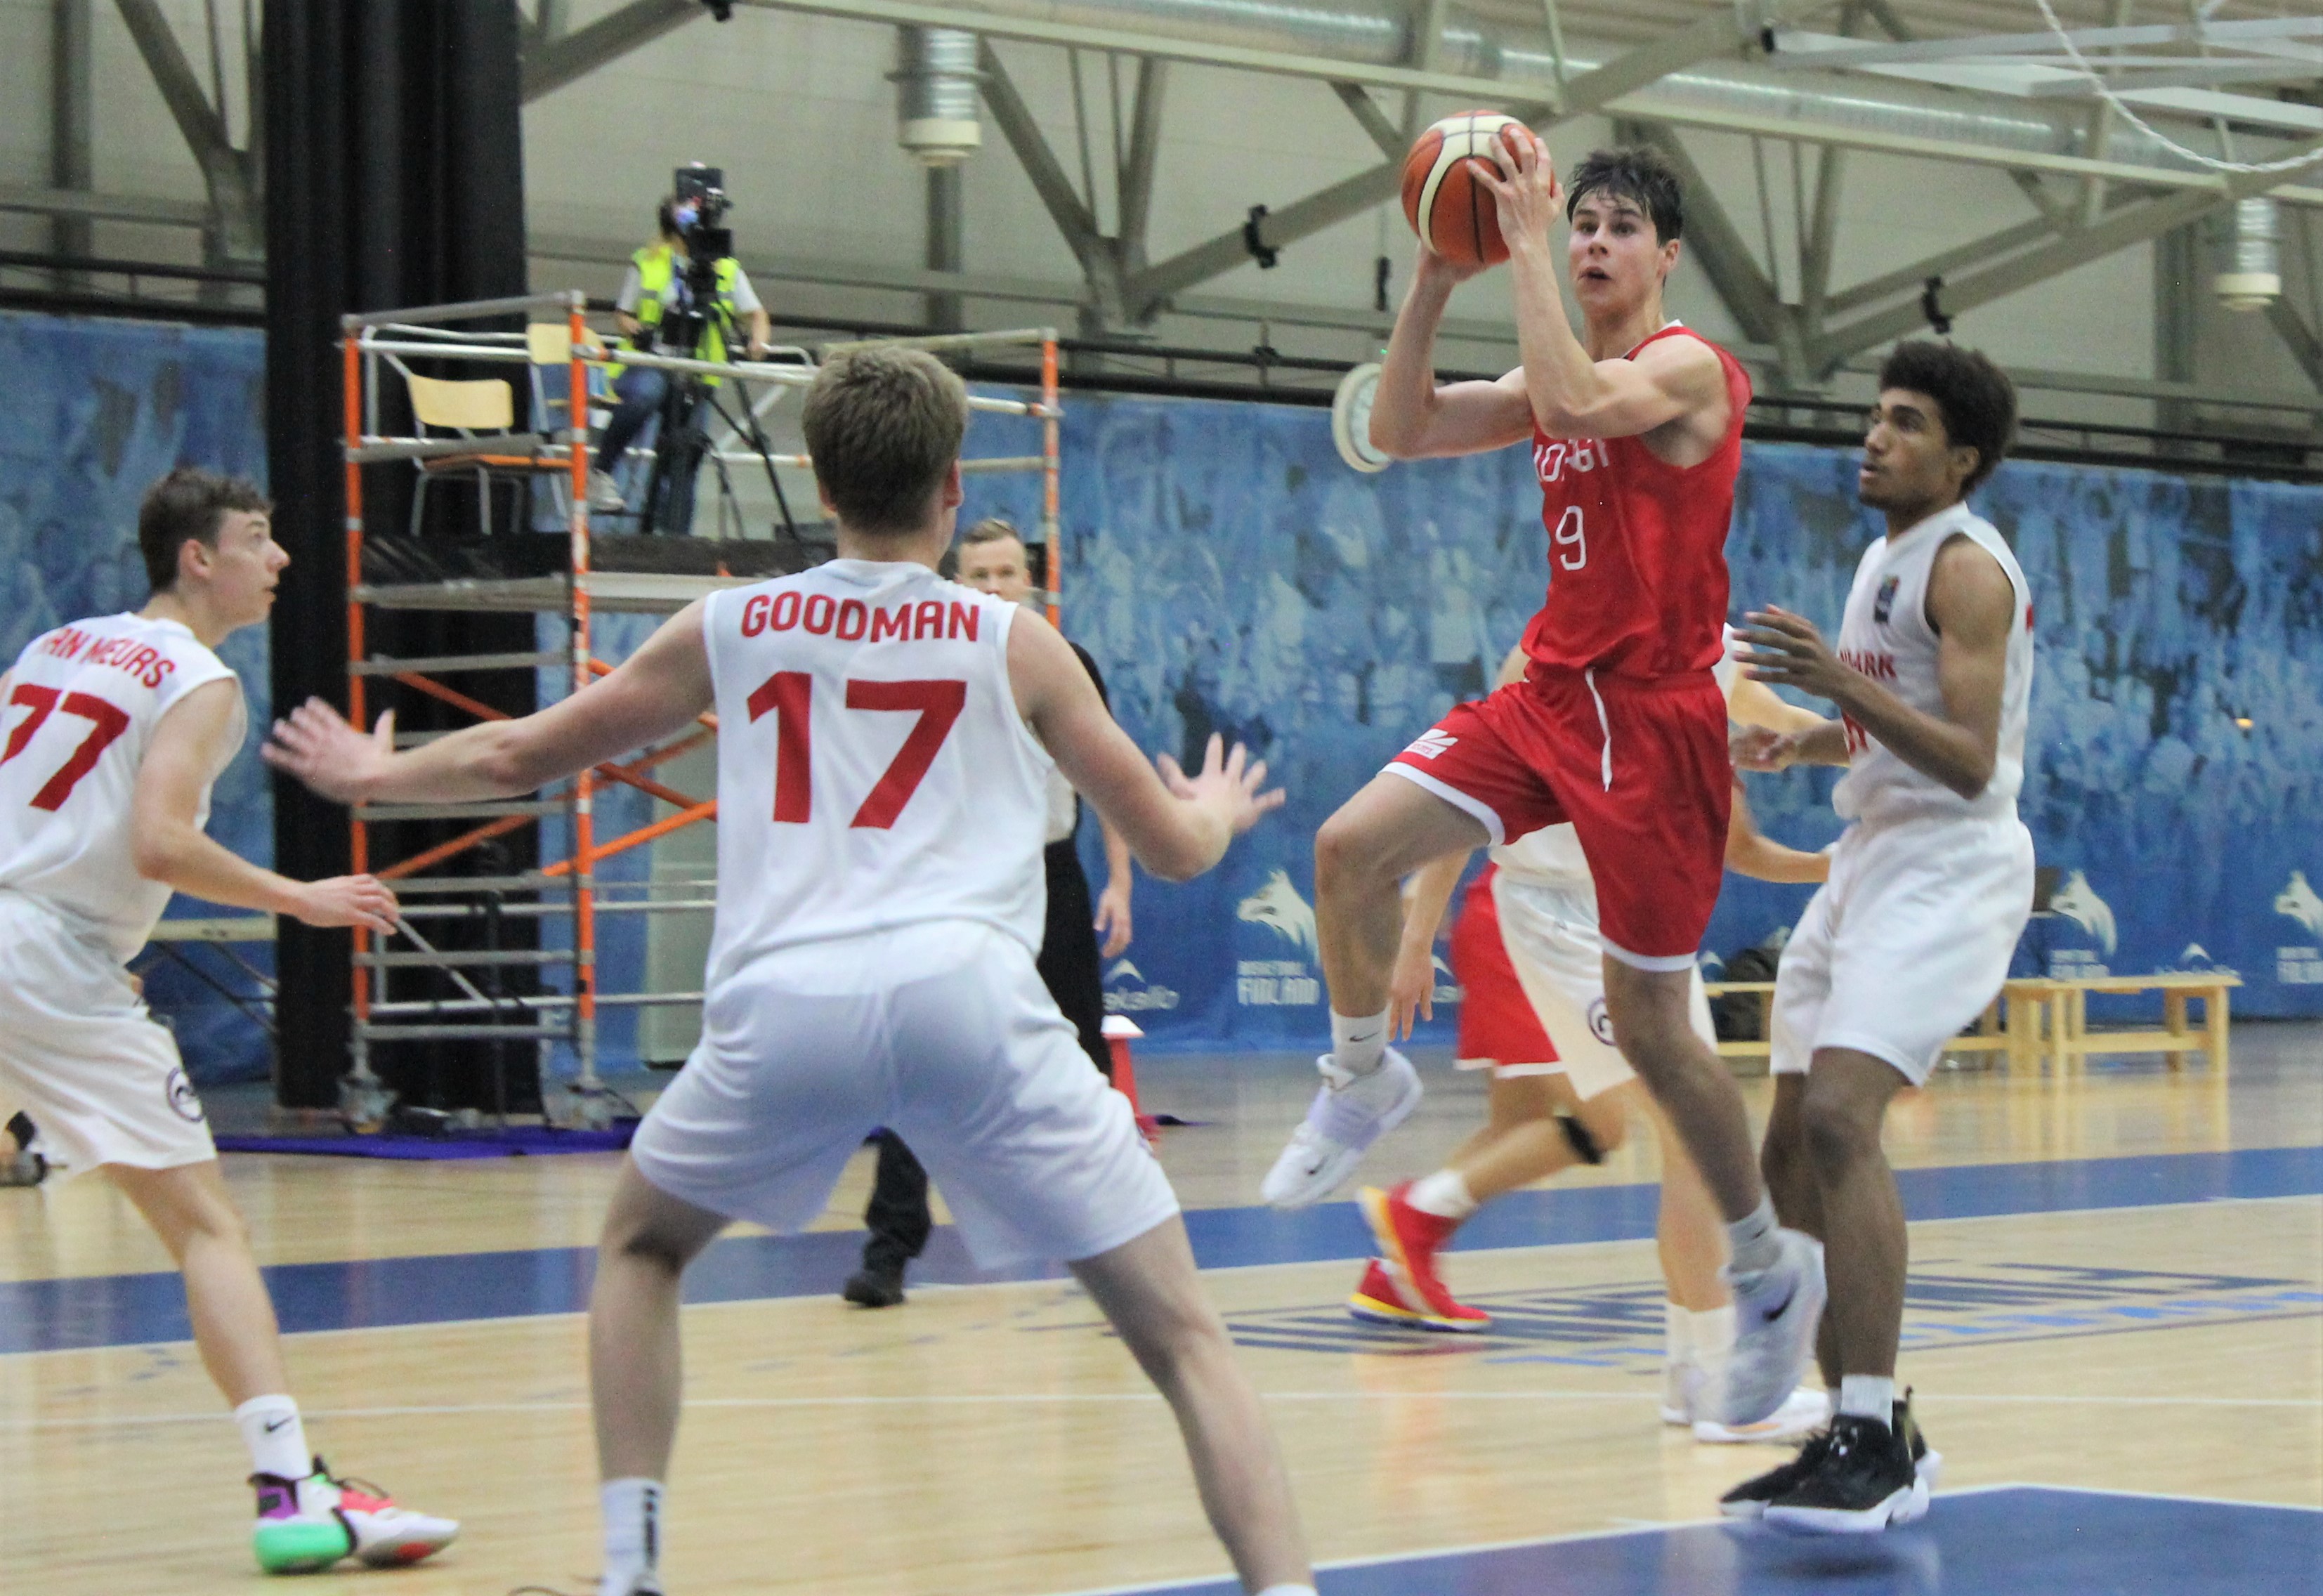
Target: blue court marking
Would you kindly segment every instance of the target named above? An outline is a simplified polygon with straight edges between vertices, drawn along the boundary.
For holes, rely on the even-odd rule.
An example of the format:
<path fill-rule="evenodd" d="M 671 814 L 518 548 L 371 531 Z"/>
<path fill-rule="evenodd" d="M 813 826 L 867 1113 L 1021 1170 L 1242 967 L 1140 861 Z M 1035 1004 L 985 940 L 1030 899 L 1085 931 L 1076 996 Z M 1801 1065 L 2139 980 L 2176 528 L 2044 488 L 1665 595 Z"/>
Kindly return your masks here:
<path fill-rule="evenodd" d="M 593 1248 L 556 1248 L 279 1265 L 265 1270 L 284 1330 L 295 1333 L 582 1312 L 593 1274 Z M 1928 1220 L 2323 1194 L 2323 1146 L 2049 1162 L 1946 1167 L 1897 1172 L 1909 1217 Z M 179 1276 L 161 1272 L 0 1282 L 0 1354 L 188 1340 L 191 1334 Z M 1497 1201 L 1462 1229 L 1463 1249 L 1522 1247 L 1642 1239 L 1652 1236 L 1658 1187 L 1649 1184 L 1520 1191 Z M 686 1301 L 702 1304 L 833 1293 L 858 1261 L 861 1232 L 818 1232 L 790 1237 L 747 1236 L 717 1243 L 687 1275 Z M 1362 1259 L 1373 1250 L 1370 1234 L 1352 1202 L 1284 1213 L 1262 1207 L 1190 1210 L 1185 1217 L 1201 1266 L 1219 1268 Z M 996 1273 L 977 1270 L 951 1227 L 940 1227 L 912 1274 L 929 1284 L 1060 1278 L 1062 1270 L 1044 1266 Z"/>
<path fill-rule="evenodd" d="M 1939 1494 L 1925 1520 L 1877 1536 L 1803 1537 L 1752 1525 L 1693 1524 L 1364 1561 L 1318 1570 L 1320 1596 L 2288 1596 L 2323 1588 L 2323 1510 L 2012 1485 Z M 1230 1596 L 1240 1585 L 1221 1580 L 1085 1593 L 1096 1596 Z"/>

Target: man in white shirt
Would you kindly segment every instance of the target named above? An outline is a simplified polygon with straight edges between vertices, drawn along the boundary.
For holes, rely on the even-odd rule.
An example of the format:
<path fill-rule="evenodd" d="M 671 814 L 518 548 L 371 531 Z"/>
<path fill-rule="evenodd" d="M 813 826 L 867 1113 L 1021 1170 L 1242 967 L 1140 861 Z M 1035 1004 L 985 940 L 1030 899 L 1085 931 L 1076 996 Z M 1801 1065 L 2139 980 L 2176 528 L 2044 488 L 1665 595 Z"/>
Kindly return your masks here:
<path fill-rule="evenodd" d="M 140 508 L 139 541 L 153 593 L 142 610 L 71 622 L 32 640 L 0 683 L 0 1100 L 32 1115 L 64 1178 L 100 1168 L 152 1226 L 183 1274 L 193 1333 L 205 1366 L 230 1403 L 250 1452 L 259 1506 L 252 1549 L 269 1573 L 316 1572 L 351 1555 L 381 1567 L 419 1560 L 451 1542 L 459 1525 L 409 1512 L 334 1479 L 309 1450 L 288 1381 L 275 1314 L 243 1223 L 225 1188 L 202 1107 L 169 1032 L 152 1019 L 124 964 L 142 947 L 174 889 L 223 904 L 293 916 L 311 925 L 390 930 L 397 905 L 391 891 L 369 875 L 301 884 L 239 858 L 203 832 L 213 782 L 241 748 L 247 719 L 239 679 L 212 651 L 230 633 L 266 620 L 287 555 L 271 537 L 270 504 L 252 483 L 183 467 L 152 486 Z"/>
<path fill-rule="evenodd" d="M 713 594 L 680 612 L 613 674 L 536 716 L 465 729 L 400 754 L 386 720 L 367 738 L 316 701 L 277 727 L 268 757 L 327 795 L 346 801 L 514 794 L 684 729 L 714 705 L 719 716 L 720 885 L 700 1047 L 644 1121 L 621 1170 L 601 1242 L 591 1309 L 592 1366 L 606 1540 L 601 1596 L 659 1596 L 657 1525 L 679 1413 L 679 1287 L 685 1267 L 737 1216 L 794 1233 L 820 1217 L 840 1170 L 876 1124 L 903 1133 L 944 1190 L 969 1252 L 987 1266 L 1035 1257 L 1066 1261 L 1175 1411 L 1206 1510 L 1248 1592 L 1315 1596 L 1296 1509 L 1264 1414 L 1198 1278 L 1177 1204 L 1126 1104 L 1092 1069 L 1033 967 L 1044 910 L 1040 861 L 1051 768 L 1114 820 L 1149 871 L 1176 881 L 1204 873 L 1282 796 L 1214 737 L 1203 771 L 1189 779 L 1165 756 L 1159 776 L 1110 716 L 1069 645 L 1036 613 L 936 577 L 961 500 L 959 451 L 968 409 L 960 381 L 924 352 L 878 348 L 834 358 L 808 390 L 802 422 L 840 557 L 801 574 Z"/>

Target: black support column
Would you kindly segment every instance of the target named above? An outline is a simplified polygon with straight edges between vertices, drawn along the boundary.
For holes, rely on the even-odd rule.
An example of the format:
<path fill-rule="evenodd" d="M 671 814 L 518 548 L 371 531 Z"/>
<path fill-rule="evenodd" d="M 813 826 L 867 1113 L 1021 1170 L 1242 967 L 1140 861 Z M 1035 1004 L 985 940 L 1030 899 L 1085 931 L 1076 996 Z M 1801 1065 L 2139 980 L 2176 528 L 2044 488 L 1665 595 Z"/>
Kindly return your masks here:
<path fill-rule="evenodd" d="M 266 0 L 262 49 L 268 278 L 268 445 L 276 536 L 291 553 L 271 623 L 271 687 L 278 713 L 312 695 L 346 705 L 346 585 L 340 316 L 350 312 L 517 295 L 527 291 L 517 6 L 514 0 Z M 350 935 L 313 930 L 286 919 L 280 925 L 277 1100 L 289 1106 L 328 1106 L 349 1061 Z M 301 880 L 344 874 L 352 839 L 345 812 L 278 779 L 274 818 L 277 868 Z M 377 618 L 367 641 L 375 652 L 519 650 L 533 647 L 530 617 Z M 365 483 L 373 527 L 400 527 L 411 468 L 372 468 Z M 531 707 L 531 678 L 510 673 L 477 694 L 519 713 Z"/>

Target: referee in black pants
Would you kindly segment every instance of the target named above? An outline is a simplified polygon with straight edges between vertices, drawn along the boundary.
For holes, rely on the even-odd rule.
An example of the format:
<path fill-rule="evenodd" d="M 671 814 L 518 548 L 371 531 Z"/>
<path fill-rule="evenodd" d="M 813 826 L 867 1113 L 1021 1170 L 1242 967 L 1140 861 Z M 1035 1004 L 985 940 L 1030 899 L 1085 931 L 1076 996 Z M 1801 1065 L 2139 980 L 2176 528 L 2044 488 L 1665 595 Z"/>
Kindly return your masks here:
<path fill-rule="evenodd" d="M 1108 874 L 1107 886 L 1094 904 L 1076 847 L 1080 801 L 1062 777 L 1052 771 L 1050 779 L 1048 842 L 1044 851 L 1047 893 L 1046 927 L 1036 968 L 1064 1016 L 1074 1024 L 1094 1066 L 1110 1080 L 1112 1061 L 1101 1031 L 1104 1015 L 1100 959 L 1117 957 L 1131 941 L 1131 858 L 1125 840 L 1100 816 Z M 877 1175 L 865 1218 L 869 1233 L 861 1267 L 842 1288 L 843 1298 L 866 1307 L 886 1307 L 903 1302 L 905 1265 L 923 1249 L 932 1227 L 925 1171 L 906 1145 L 891 1132 L 881 1130 L 874 1139 L 878 1150 Z M 1015 527 L 1005 520 L 987 518 L 961 535 L 955 551 L 958 582 L 1011 602 L 1025 603 L 1033 593 L 1026 546 Z M 1104 698 L 1106 686 L 1095 661 L 1076 643 L 1072 648 Z"/>

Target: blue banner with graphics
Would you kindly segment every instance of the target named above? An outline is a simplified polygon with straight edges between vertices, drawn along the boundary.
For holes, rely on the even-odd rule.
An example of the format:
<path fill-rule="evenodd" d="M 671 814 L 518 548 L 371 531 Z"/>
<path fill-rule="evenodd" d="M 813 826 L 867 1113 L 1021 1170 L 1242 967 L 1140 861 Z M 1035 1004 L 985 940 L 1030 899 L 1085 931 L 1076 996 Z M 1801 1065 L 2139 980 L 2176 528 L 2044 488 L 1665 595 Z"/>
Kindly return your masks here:
<path fill-rule="evenodd" d="M 0 368 L 10 379 L 11 402 L 0 408 L 0 669 L 32 638 L 68 620 L 142 608 L 149 588 L 136 543 L 136 509 L 146 486 L 181 463 L 265 481 L 263 338 L 256 332 L 124 321 L 70 319 L 0 313 Z M 244 1014 L 186 968 L 149 953 L 138 961 L 154 1013 L 174 1030 L 196 1082 L 264 1077 L 271 1055 L 265 1033 Z M 254 751 L 271 720 L 266 633 L 262 626 L 227 638 L 217 653 L 240 675 L 251 713 L 246 746 L 215 784 L 209 833 L 243 857 L 271 860 L 271 784 Z M 187 955 L 234 990 L 254 996 L 254 985 L 214 949 L 192 948 Z M 240 913 L 179 895 L 169 907 L 172 917 Z M 271 943 L 234 949 L 262 970 L 272 969 Z"/>
<path fill-rule="evenodd" d="M 1337 459 L 1325 412 L 1301 408 L 1069 395 L 1064 432 L 1066 628 L 1100 661 L 1120 719 L 1142 747 L 1191 760 L 1216 729 L 1264 756 L 1290 799 L 1208 877 L 1180 887 L 1138 879 L 1134 946 L 1106 966 L 1108 1003 L 1165 1047 L 1321 1047 L 1327 1031 L 1314 939 L 1311 839 L 1324 818 L 1448 706 L 1482 692 L 1545 587 L 1539 502 L 1524 450 L 1357 475 Z M 2026 463 L 2007 464 L 1977 500 L 2015 547 L 2034 591 L 2039 649 L 2024 811 L 2043 862 L 2061 870 L 2055 916 L 2035 923 L 2020 959 L 2061 971 L 2232 968 L 2244 978 L 2237 1014 L 2323 1015 L 2323 488 Z M 0 352 L 23 398 L 0 416 L 0 656 L 56 622 L 142 603 L 133 507 L 145 483 L 181 460 L 263 477 L 262 343 L 253 333 L 0 315 Z M 1860 550 L 1881 528 L 1855 501 L 1850 451 L 1756 444 L 1748 448 L 1730 549 L 1735 609 L 1774 600 L 1833 629 Z M 263 1073 L 263 1037 L 190 979 L 156 977 L 155 1006 L 174 1018 L 197 1080 Z M 1751 802 L 1769 834 L 1805 848 L 1836 837 L 1829 771 L 1752 778 Z M 1725 957 L 1795 922 L 1807 891 L 1729 878 L 1706 950 Z M 220 781 L 212 831 L 248 858 L 271 855 L 267 779 L 249 748 Z M 642 983 L 645 916 L 620 915 L 601 925 L 600 969 L 608 991 Z M 1038 527 L 1038 478 L 974 475 L 963 517 L 997 512 Z M 264 635 L 250 631 L 222 650 L 252 694 L 253 741 L 267 720 Z M 969 436 L 972 454 L 1036 453 L 1035 423 L 979 415 Z M 600 834 L 644 822 L 650 802 L 623 790 L 601 794 Z M 651 623 L 607 617 L 599 645 L 618 658 Z M 607 1065 L 629 1051 L 627 1019 L 608 1015 Z M 644 874 L 649 849 L 607 861 L 607 874 Z M 1093 879 L 1103 879 L 1093 825 L 1083 835 Z M 1430 1034 L 1449 1040 L 1448 1005 Z"/>

